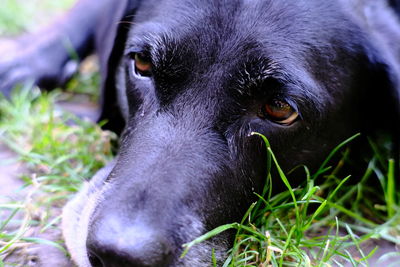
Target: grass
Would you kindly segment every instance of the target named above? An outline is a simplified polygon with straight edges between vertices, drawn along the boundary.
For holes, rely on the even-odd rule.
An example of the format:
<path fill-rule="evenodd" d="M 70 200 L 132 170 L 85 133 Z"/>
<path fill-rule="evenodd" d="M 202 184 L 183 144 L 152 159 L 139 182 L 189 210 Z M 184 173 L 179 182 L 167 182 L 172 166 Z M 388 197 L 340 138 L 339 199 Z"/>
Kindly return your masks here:
<path fill-rule="evenodd" d="M 99 126 L 89 121 L 80 119 L 70 113 L 64 112 L 57 108 L 55 103 L 64 97 L 59 91 L 48 93 L 41 93 L 38 88 L 27 86 L 14 93 L 10 101 L 1 98 L 0 105 L 0 141 L 18 154 L 18 161 L 23 161 L 30 171 L 21 177 L 25 183 L 26 198 L 22 200 L 4 204 L 0 204 L 0 212 L 4 221 L 0 221 L 0 264 L 15 250 L 25 246 L 27 242 L 40 243 L 48 243 L 63 249 L 59 244 L 27 235 L 31 228 L 36 228 L 42 233 L 60 226 L 60 209 L 69 197 L 79 189 L 85 179 L 91 178 L 94 172 L 103 166 L 113 157 L 111 142 L 115 139 L 115 135 L 110 132 L 102 131 Z"/>
<path fill-rule="evenodd" d="M 95 60 L 92 59 L 82 67 L 79 75 L 68 84 L 66 89 L 62 93 L 58 90 L 51 93 L 42 93 L 36 88 L 26 85 L 15 92 L 10 101 L 0 98 L 0 143 L 5 144 L 17 153 L 18 157 L 16 161 L 23 162 L 27 169 L 27 173 L 22 173 L 21 178 L 25 183 L 24 187 L 19 189 L 26 198 L 5 202 L 3 197 L 0 206 L 0 266 L 11 266 L 17 264 L 9 261 L 7 257 L 15 251 L 23 249 L 34 243 L 52 245 L 64 251 L 61 243 L 37 237 L 37 233 L 43 234 L 50 233 L 59 227 L 61 208 L 70 196 L 77 191 L 84 180 L 90 178 L 92 174 L 112 158 L 111 143 L 116 137 L 112 133 L 102 131 L 99 126 L 56 108 L 56 101 L 66 101 L 79 94 L 79 98 L 83 97 L 95 101 L 98 96 L 99 77 Z M 13 36 L 25 31 L 33 31 L 42 25 L 53 19 L 63 10 L 71 6 L 74 0 L 63 0 L 59 1 L 41 0 L 24 1 L 20 0 L 0 0 L 2 8 L 0 10 L 0 36 Z M 5 165 L 12 163 L 8 160 L 0 164 Z M 19 264 L 24 259 L 17 259 Z M 52 17 L 47 16 L 52 13 Z"/>
<path fill-rule="evenodd" d="M 306 182 L 300 187 L 292 188 L 285 174 L 281 170 L 266 138 L 260 135 L 264 140 L 271 159 L 265 165 L 272 165 L 278 169 L 279 177 L 284 183 L 288 190 L 275 195 L 271 192 L 274 178 L 268 175 L 267 182 L 262 195 L 258 195 L 259 200 L 251 206 L 241 222 L 221 226 L 185 245 L 184 256 L 191 247 L 229 229 L 236 229 L 237 233 L 234 244 L 223 266 L 235 266 L 239 267 L 252 266 L 370 266 L 368 261 L 380 247 L 375 247 L 367 249 L 361 246 L 372 239 L 386 240 L 395 244 L 400 245 L 400 190 L 394 186 L 394 161 L 389 159 L 378 150 L 376 145 L 371 140 L 371 146 L 375 148 L 375 154 L 369 161 L 368 167 L 361 178 L 348 176 L 342 179 L 336 176 L 339 170 L 348 159 L 348 149 L 344 149 L 349 142 L 357 136 L 351 138 L 340 144 L 322 164 L 320 169 L 312 176 L 306 166 L 302 166 L 306 177 Z M 381 256 L 376 264 L 381 264 L 392 257 L 391 266 L 398 266 L 400 262 L 400 252 L 388 252 Z M 328 166 L 333 155 L 344 150 L 343 155 L 334 169 Z M 379 179 L 380 188 L 373 187 L 371 183 L 373 179 Z M 359 182 L 355 183 L 348 183 L 352 179 Z"/>
<path fill-rule="evenodd" d="M 293 189 L 286 174 L 281 171 L 267 140 L 263 135 L 259 137 L 264 139 L 270 157 L 265 166 L 278 169 L 279 177 L 266 176 L 266 185 L 258 201 L 249 208 L 242 221 L 221 226 L 185 245 L 187 249 L 230 228 L 237 231 L 234 244 L 222 266 L 255 266 L 259 267 L 274 266 L 341 266 L 346 262 L 353 266 L 368 266 L 368 260 L 378 248 L 367 249 L 362 245 L 372 239 L 384 239 L 400 246 L 400 191 L 394 180 L 394 163 L 387 155 L 387 147 L 369 140 L 374 155 L 367 159 L 369 165 L 360 177 L 343 175 L 341 170 L 351 161 L 351 151 L 347 145 L 351 140 L 345 141 L 332 152 L 337 157 L 328 157 L 314 175 L 304 166 L 299 166 L 304 171 L 305 183 Z M 30 234 L 30 229 L 37 228 L 43 233 L 59 227 L 60 217 L 60 208 L 71 195 L 78 190 L 83 181 L 112 158 L 111 142 L 116 138 L 112 133 L 103 131 L 96 125 L 57 108 L 56 102 L 73 96 L 78 90 L 80 94 L 92 95 L 98 85 L 98 76 L 85 72 L 69 84 L 66 94 L 56 90 L 50 93 L 44 93 L 28 85 L 19 89 L 10 100 L 0 99 L 0 142 L 6 144 L 18 154 L 18 161 L 23 161 L 30 171 L 20 176 L 25 182 L 23 189 L 27 198 L 0 205 L 0 213 L 8 215 L 0 223 L 0 266 L 4 266 L 7 256 L 17 249 L 33 243 L 50 244 L 63 250 L 61 243 L 38 238 Z M 55 1 L 37 0 L 22 4 L 17 0 L 1 0 L 4 8 L 0 9 L 0 34 L 12 35 L 35 26 L 31 24 L 31 14 L 44 14 L 33 11 L 32 5 L 42 5 L 44 9 L 56 10 L 70 5 L 72 0 Z M 273 182 L 280 178 L 287 187 L 286 191 L 272 195 Z M 398 251 L 381 256 L 382 261 L 395 256 L 399 257 Z M 217 266 L 217 260 L 212 258 L 213 266 Z M 398 266 L 400 262 L 392 262 L 392 266 Z"/>

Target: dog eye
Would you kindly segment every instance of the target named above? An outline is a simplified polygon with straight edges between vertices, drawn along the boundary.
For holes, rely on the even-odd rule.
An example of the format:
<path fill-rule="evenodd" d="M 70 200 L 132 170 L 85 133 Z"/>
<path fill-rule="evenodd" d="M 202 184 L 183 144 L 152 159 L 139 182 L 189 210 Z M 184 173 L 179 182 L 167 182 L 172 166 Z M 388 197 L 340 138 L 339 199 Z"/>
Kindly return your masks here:
<path fill-rule="evenodd" d="M 134 63 L 134 68 L 135 74 L 141 76 L 146 77 L 150 77 L 152 74 L 152 64 L 150 58 L 145 55 L 142 53 L 136 53 L 132 56 Z"/>
<path fill-rule="evenodd" d="M 289 104 L 282 100 L 273 99 L 270 103 L 265 104 L 263 108 L 263 114 L 269 119 L 279 124 L 287 126 L 292 124 L 298 117 L 299 115 L 297 111 Z"/>

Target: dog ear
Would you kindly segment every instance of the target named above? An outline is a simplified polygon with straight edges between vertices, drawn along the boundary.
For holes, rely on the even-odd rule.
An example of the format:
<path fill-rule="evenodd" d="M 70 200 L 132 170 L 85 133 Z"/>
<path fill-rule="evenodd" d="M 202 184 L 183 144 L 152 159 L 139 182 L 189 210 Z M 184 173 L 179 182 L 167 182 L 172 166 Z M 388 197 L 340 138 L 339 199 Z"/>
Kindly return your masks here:
<path fill-rule="evenodd" d="M 105 121 L 103 128 L 114 131 L 118 134 L 120 134 L 126 124 L 119 106 L 116 85 L 116 71 L 123 53 L 129 30 L 131 24 L 135 13 L 141 2 L 140 0 L 120 0 L 113 3 L 112 14 L 106 14 L 111 16 L 101 22 L 96 33 L 96 51 L 99 56 L 102 88 L 101 89 L 101 109 L 98 121 Z"/>
<path fill-rule="evenodd" d="M 398 53 L 388 53 L 388 51 L 384 49 L 377 50 L 369 48 L 367 51 L 368 62 L 367 66 L 369 73 L 367 88 L 368 91 L 365 109 L 368 110 L 366 123 L 370 125 L 366 126 L 368 128 L 376 133 L 382 133 L 378 131 L 382 129 L 384 133 L 389 133 L 393 143 L 392 152 L 392 156 L 395 160 L 395 166 L 399 166 L 400 148 L 400 59 L 395 56 Z M 400 175 L 397 169 L 395 171 L 397 176 Z"/>
<path fill-rule="evenodd" d="M 384 128 L 399 131 L 400 121 L 400 66 L 393 59 L 383 58 L 380 54 L 379 57 L 375 56 L 371 61 L 370 70 L 372 74 L 369 79 L 371 87 L 370 90 L 370 109 L 374 115 L 373 116 L 378 119 Z M 380 109 L 379 110 L 375 110 L 374 106 Z"/>

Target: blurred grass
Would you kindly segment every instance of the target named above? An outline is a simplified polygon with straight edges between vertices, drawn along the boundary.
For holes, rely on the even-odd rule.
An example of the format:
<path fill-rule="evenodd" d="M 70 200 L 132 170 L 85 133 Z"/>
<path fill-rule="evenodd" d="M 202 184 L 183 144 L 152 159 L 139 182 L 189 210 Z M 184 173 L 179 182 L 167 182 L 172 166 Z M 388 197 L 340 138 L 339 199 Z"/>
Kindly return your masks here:
<path fill-rule="evenodd" d="M 16 249 L 24 246 L 28 243 L 42 243 L 51 244 L 61 249 L 61 245 L 52 241 L 42 239 L 30 235 L 29 229 L 35 228 L 43 232 L 49 231 L 60 226 L 60 209 L 74 192 L 78 191 L 85 179 L 89 179 L 96 171 L 113 158 L 111 142 L 117 138 L 113 133 L 101 130 L 99 125 L 84 119 L 80 119 L 73 115 L 58 108 L 56 102 L 64 96 L 57 90 L 47 93 L 42 93 L 38 88 L 27 85 L 14 91 L 10 100 L 0 98 L 0 143 L 5 144 L 18 155 L 17 160 L 24 163 L 31 172 L 20 175 L 24 182 L 25 199 L 4 204 L 0 204 L 0 263 L 7 264 L 7 259 Z"/>
<path fill-rule="evenodd" d="M 111 143 L 116 138 L 114 134 L 101 130 L 100 126 L 62 110 L 56 103 L 79 99 L 84 99 L 94 102 L 98 99 L 99 78 L 96 58 L 92 57 L 81 65 L 79 73 L 68 83 L 63 91 L 55 90 L 49 93 L 42 92 L 37 88 L 28 84 L 16 89 L 9 101 L 0 96 L 0 143 L 5 144 L 16 153 L 18 162 L 23 162 L 30 172 L 19 174 L 26 185 L 20 189 L 24 191 L 27 196 L 23 199 L 0 204 L 0 266 L 22 265 L 25 259 L 17 257 L 17 262 L 9 262 L 8 258 L 14 251 L 28 246 L 33 243 L 52 245 L 63 250 L 62 245 L 58 242 L 42 239 L 33 235 L 32 228 L 44 233 L 59 227 L 60 221 L 60 208 L 80 187 L 85 179 L 89 179 L 93 174 L 113 157 Z M 13 36 L 25 32 L 33 31 L 39 27 L 51 21 L 72 4 L 73 0 L 50 1 L 46 0 L 31 0 L 27 1 L 13 0 L 0 0 L 0 34 L 4 36 Z"/>
<path fill-rule="evenodd" d="M 38 27 L 47 23 L 59 14 L 69 7 L 71 7 L 75 0 L 58 0 L 54 1 L 48 0 L 0 0 L 0 36 L 14 36 L 23 32 L 32 31 L 38 29 Z"/>

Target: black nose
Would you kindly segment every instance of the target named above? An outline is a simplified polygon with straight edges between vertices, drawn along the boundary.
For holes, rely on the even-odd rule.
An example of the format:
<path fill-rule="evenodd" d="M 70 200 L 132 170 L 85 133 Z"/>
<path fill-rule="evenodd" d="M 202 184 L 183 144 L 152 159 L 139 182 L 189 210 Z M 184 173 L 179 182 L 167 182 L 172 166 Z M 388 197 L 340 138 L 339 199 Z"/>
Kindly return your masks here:
<path fill-rule="evenodd" d="M 126 226 L 121 222 L 114 220 L 107 220 L 107 224 L 104 220 L 101 223 L 97 223 L 89 229 L 87 244 L 88 257 L 93 267 L 152 267 L 156 266 L 159 267 L 170 266 L 173 253 L 170 245 L 165 237 L 159 232 L 147 226 L 142 225 Z"/>

